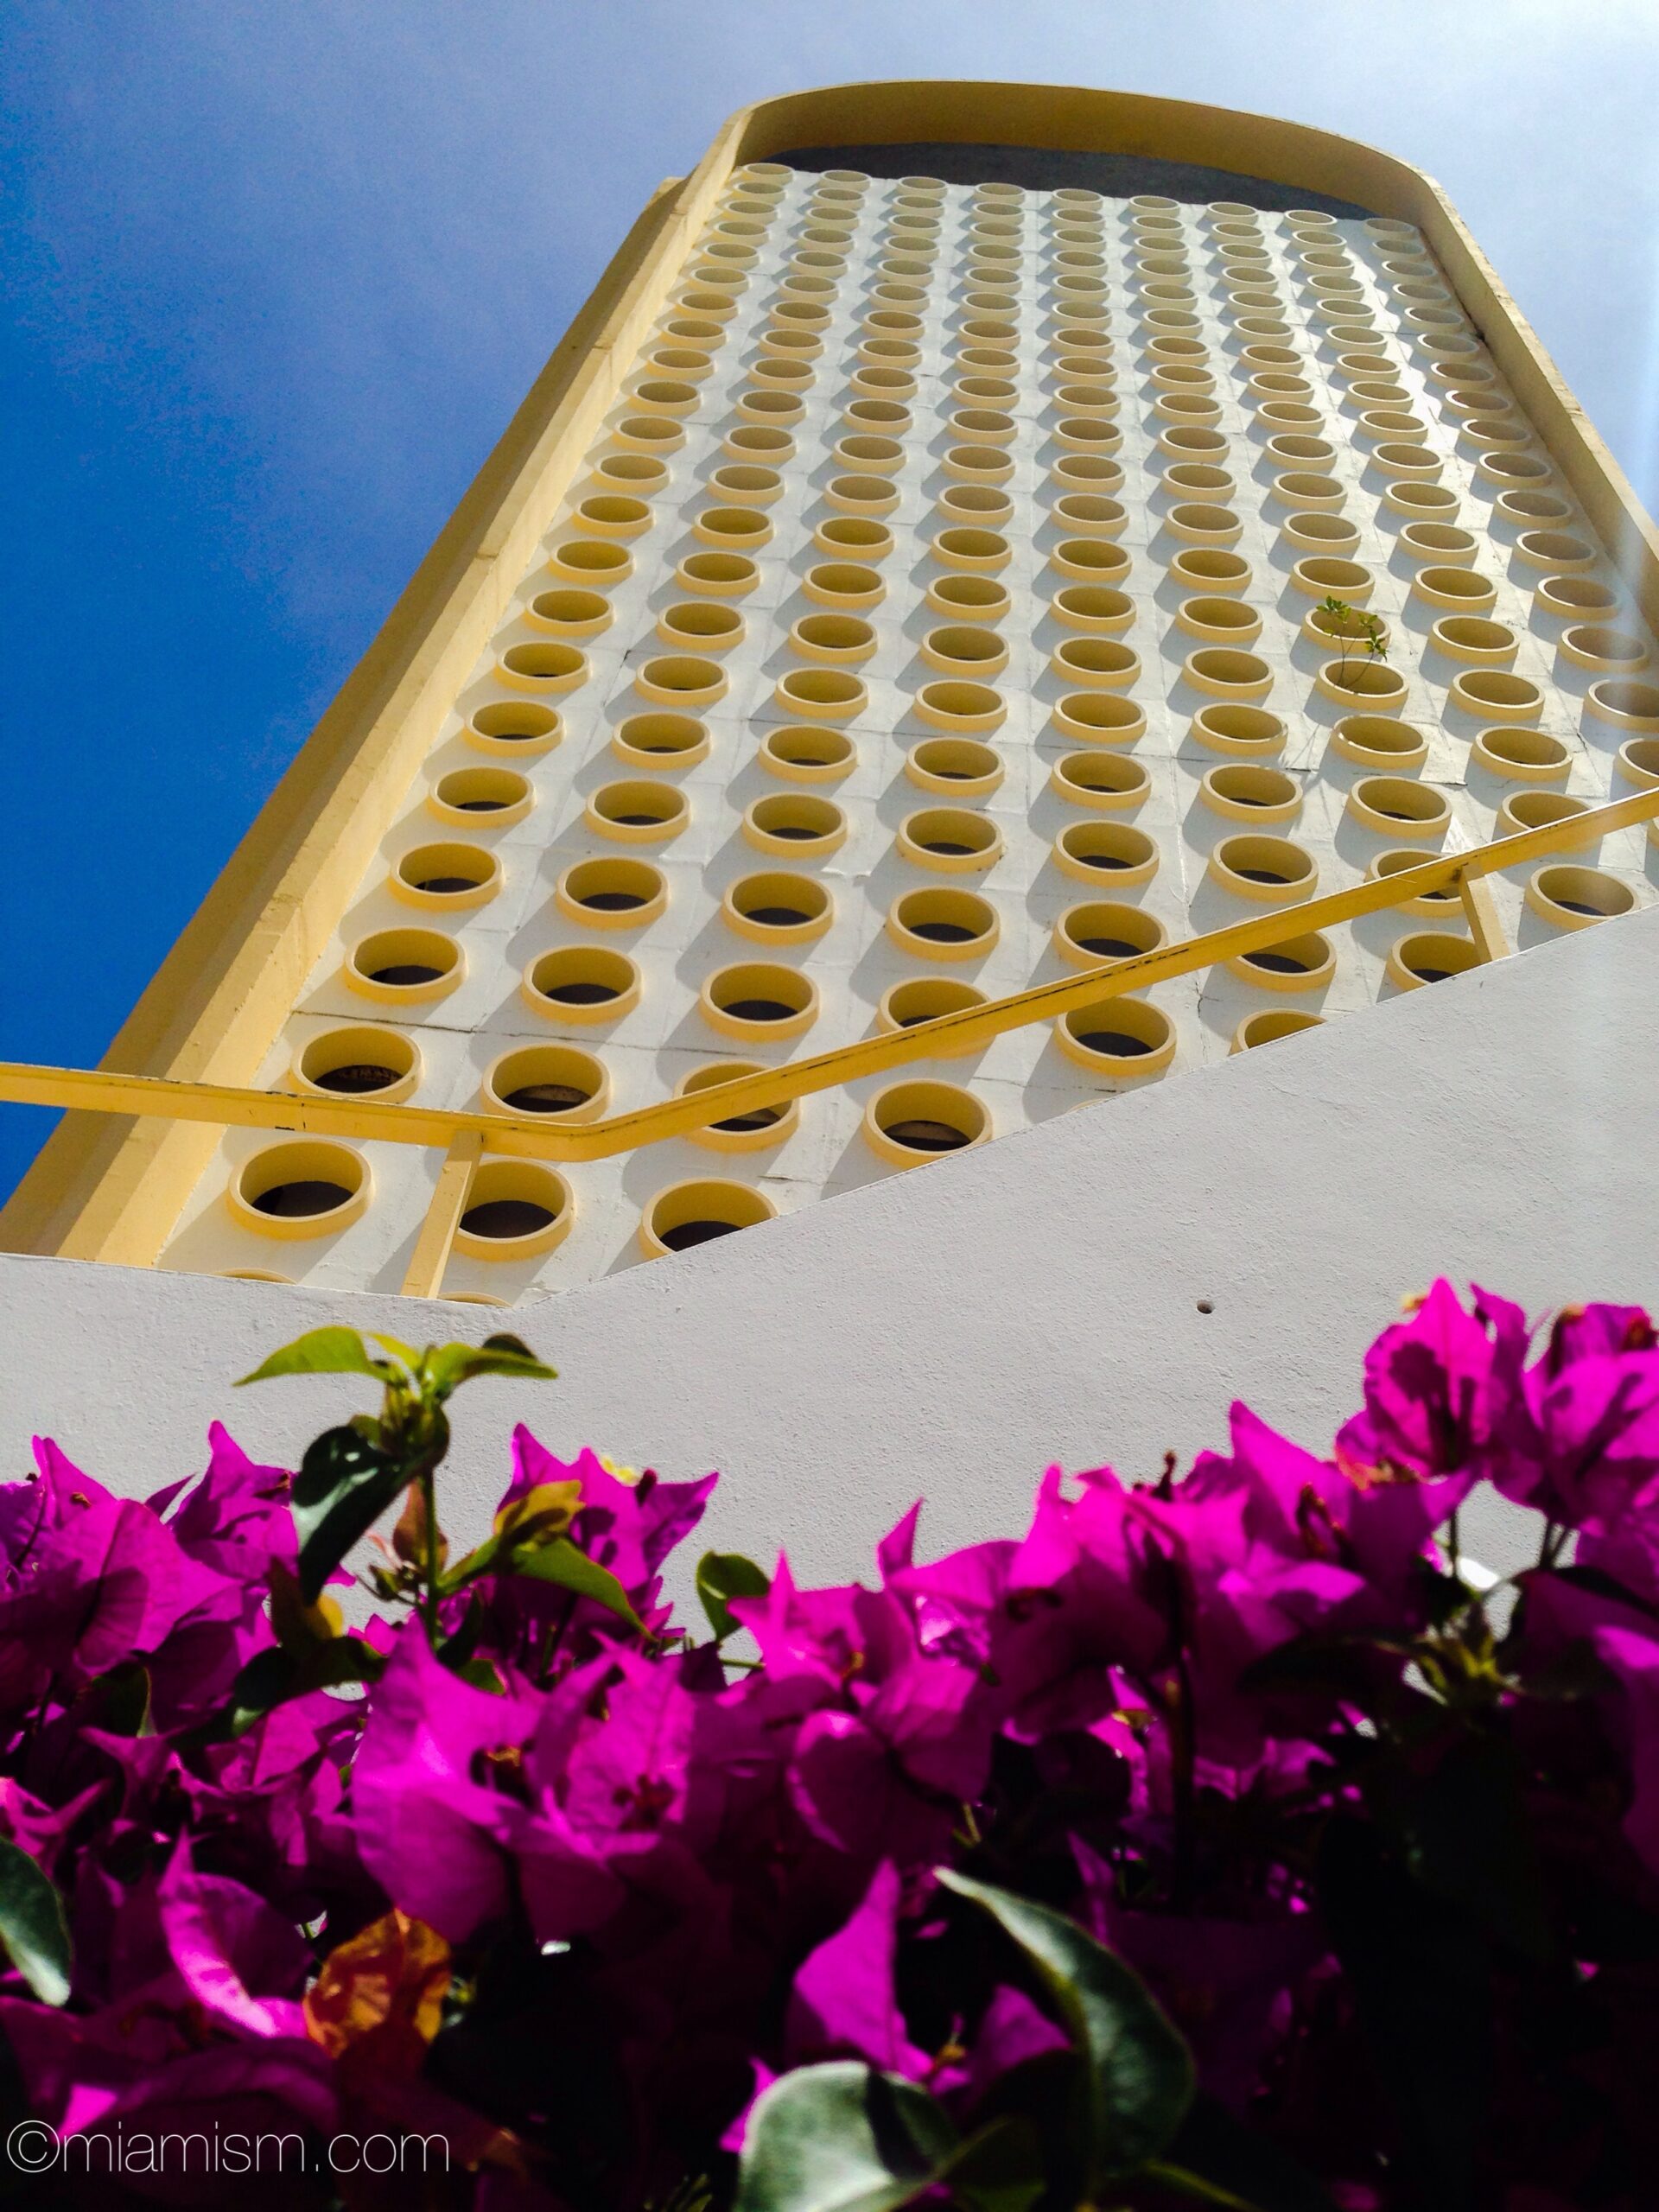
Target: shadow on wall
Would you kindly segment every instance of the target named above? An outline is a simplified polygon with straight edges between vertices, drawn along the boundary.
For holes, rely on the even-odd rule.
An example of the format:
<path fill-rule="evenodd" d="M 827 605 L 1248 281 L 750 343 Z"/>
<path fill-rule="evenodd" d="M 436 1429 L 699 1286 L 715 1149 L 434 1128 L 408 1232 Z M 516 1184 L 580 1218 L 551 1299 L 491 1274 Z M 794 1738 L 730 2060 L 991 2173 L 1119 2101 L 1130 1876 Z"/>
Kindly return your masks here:
<path fill-rule="evenodd" d="M 1132 154 L 1109 154 L 994 144 L 912 142 L 891 144 L 852 144 L 784 150 L 766 156 L 769 161 L 811 174 L 842 167 L 882 179 L 927 174 L 955 185 L 1007 182 L 1032 190 L 1090 189 L 1112 198 L 1157 194 L 1181 202 L 1237 201 L 1266 212 L 1309 207 L 1341 219 L 1363 219 L 1376 211 L 1333 196 L 1208 166 Z"/>

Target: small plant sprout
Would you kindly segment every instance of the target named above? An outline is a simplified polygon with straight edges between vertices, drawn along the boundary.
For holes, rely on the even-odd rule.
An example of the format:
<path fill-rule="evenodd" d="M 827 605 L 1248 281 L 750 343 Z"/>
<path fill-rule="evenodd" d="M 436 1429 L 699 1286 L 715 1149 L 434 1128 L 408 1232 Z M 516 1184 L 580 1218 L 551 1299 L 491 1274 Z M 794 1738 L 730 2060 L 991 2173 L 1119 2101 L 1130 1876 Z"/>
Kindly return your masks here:
<path fill-rule="evenodd" d="M 1368 661 L 1386 663 L 1389 653 L 1386 626 L 1376 614 L 1357 610 L 1348 602 L 1329 594 L 1320 602 L 1319 612 L 1326 618 L 1326 629 L 1338 643 L 1339 654 L 1338 682 L 1344 690 L 1348 687 L 1347 661 L 1351 651 L 1363 643 Z"/>

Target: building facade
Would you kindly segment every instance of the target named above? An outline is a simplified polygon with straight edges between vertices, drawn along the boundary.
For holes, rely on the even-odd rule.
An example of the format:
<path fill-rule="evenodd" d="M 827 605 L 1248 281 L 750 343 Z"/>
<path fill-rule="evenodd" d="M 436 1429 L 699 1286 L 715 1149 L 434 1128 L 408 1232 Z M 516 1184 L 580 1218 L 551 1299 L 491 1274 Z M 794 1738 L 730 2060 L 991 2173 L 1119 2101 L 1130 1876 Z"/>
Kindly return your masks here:
<path fill-rule="evenodd" d="M 929 84 L 837 89 L 747 110 L 642 215 L 483 474 L 108 1057 L 111 1069 L 286 1101 L 238 1114 L 71 1115 L 3 1217 L 14 1250 L 516 1305 L 714 1238 L 1249 1050 L 1343 1018 L 1652 902 L 1655 849 L 1641 820 L 1326 927 L 1300 912 L 1320 899 L 1659 787 L 1653 530 L 1454 215 L 1427 178 L 1368 149 L 1263 119 L 1117 95 Z M 796 1096 L 757 1096 L 588 1159 L 538 1157 L 537 1131 L 567 1130 L 838 1053 Z M 1112 968 L 1248 922 L 1264 925 L 1209 958 L 1090 996 Z M 369 1109 L 408 1105 L 483 1122 L 386 1141 Z M 1061 1009 L 975 1029 L 973 1010 L 1054 984 Z"/>

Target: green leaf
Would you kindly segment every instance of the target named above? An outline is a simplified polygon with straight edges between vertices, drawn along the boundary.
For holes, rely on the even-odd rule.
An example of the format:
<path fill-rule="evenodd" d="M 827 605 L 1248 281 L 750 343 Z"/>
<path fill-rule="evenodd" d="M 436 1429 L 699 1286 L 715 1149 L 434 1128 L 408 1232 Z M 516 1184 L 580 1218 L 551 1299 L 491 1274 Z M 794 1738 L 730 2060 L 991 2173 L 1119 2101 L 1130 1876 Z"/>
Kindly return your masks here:
<path fill-rule="evenodd" d="M 137 1659 L 122 1662 L 91 1682 L 75 1700 L 75 1718 L 79 1727 L 94 1726 L 111 1735 L 132 1738 L 154 1733 L 150 1713 L 151 1684 L 148 1669 Z"/>
<path fill-rule="evenodd" d="M 390 1335 L 377 1332 L 370 1332 L 372 1340 L 391 1353 L 413 1374 L 419 1363 L 420 1356 L 412 1347 Z"/>
<path fill-rule="evenodd" d="M 636 1630 L 643 1626 L 620 1581 L 607 1569 L 586 1555 L 567 1538 L 558 1536 L 551 1541 L 509 1554 L 505 1571 L 559 1586 L 604 1605 Z"/>
<path fill-rule="evenodd" d="M 505 1337 L 488 1339 L 481 1347 L 454 1344 L 430 1350 L 425 1357 L 428 1394 L 437 1400 L 445 1399 L 463 1382 L 480 1376 L 493 1375 L 520 1379 L 556 1379 L 557 1371 L 538 1360 L 516 1338 Z"/>
<path fill-rule="evenodd" d="M 1090 2195 L 1107 2177 L 1128 2172 L 1166 2148 L 1186 2114 L 1194 2090 L 1193 2068 L 1185 2044 L 1133 1971 L 1063 1915 L 993 1886 L 940 1868 L 939 1882 L 988 1913 L 1021 1950 L 1084 2063 L 1084 2158 Z"/>
<path fill-rule="evenodd" d="M 960 2146 L 950 2120 L 931 2097 L 912 2083 L 854 2062 L 839 2062 L 794 2070 L 768 2086 L 750 2112 L 741 2158 L 734 2212 L 894 2212 L 940 2180 Z"/>
<path fill-rule="evenodd" d="M 232 1689 L 229 1716 L 230 1733 L 239 1737 L 283 1703 L 320 1689 L 375 1682 L 385 1670 L 385 1659 L 360 1637 L 346 1635 L 319 1643 L 303 1652 L 275 1647 L 258 1653 L 238 1671 Z"/>
<path fill-rule="evenodd" d="M 38 1999 L 54 2007 L 63 2005 L 69 1996 L 72 1966 L 71 1945 L 62 1901 L 55 1887 L 32 1857 L 10 1841 L 0 1840 L 0 1942 Z"/>
<path fill-rule="evenodd" d="M 949 2183 L 952 2202 L 965 2212 L 1028 2212 L 1046 2188 L 1041 2145 L 1035 2129 L 1024 2119 L 1002 2119 L 977 2132 L 949 2161 L 941 2177 Z"/>
<path fill-rule="evenodd" d="M 393 1372 L 388 1363 L 372 1357 L 357 1332 L 343 1326 L 331 1325 L 312 1331 L 271 1355 L 257 1370 L 241 1378 L 236 1387 L 285 1375 L 346 1372 L 363 1373 L 385 1380 L 391 1379 Z"/>
<path fill-rule="evenodd" d="M 741 1624 L 731 1614 L 727 1601 L 733 1598 L 766 1598 L 770 1589 L 770 1578 L 756 1565 L 742 1554 L 708 1552 L 699 1560 L 696 1578 L 696 1592 L 717 1641 L 736 1632 Z"/>
<path fill-rule="evenodd" d="M 315 1603 L 333 1570 L 405 1486 L 408 1478 L 404 1466 L 348 1426 L 327 1430 L 308 1448 L 292 1487 L 292 1513 L 300 1546 L 300 1592 L 307 1604 Z"/>

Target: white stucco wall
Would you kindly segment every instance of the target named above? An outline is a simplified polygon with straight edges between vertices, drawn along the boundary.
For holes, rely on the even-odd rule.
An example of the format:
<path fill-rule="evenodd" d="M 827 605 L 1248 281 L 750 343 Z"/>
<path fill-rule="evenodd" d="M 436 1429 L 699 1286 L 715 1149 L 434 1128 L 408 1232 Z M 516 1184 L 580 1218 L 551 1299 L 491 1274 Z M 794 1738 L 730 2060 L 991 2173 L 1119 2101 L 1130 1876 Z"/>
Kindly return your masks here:
<path fill-rule="evenodd" d="M 1481 1280 L 1534 1307 L 1590 1296 L 1659 1301 L 1659 912 L 1649 911 L 1097 1109 L 1090 1109 L 681 1256 L 630 1270 L 504 1318 L 563 1370 L 556 1386 L 478 1385 L 462 1403 L 453 1482 L 460 1532 L 476 1527 L 504 1476 L 505 1429 L 522 1415 L 556 1449 L 587 1443 L 675 1476 L 723 1469 L 708 1540 L 770 1559 L 780 1543 L 811 1578 L 856 1573 L 877 1536 L 921 1493 L 931 1548 L 1015 1528 L 1046 1459 L 1154 1472 L 1164 1452 L 1219 1441 L 1233 1394 L 1316 1448 L 1353 1404 L 1360 1352 L 1405 1293 L 1440 1271 Z M 291 1460 L 315 1429 L 364 1399 L 353 1382 L 285 1382 L 240 1395 L 228 1386 L 277 1343 L 330 1317 L 414 1338 L 485 1335 L 497 1318 L 476 1308 L 7 1256 L 0 1261 L 0 1468 L 22 1472 L 31 1429 L 47 1429 L 101 1480 L 140 1491 L 199 1464 L 206 1423 L 218 1414 L 255 1453 Z M 1503 1530 L 1487 1525 L 1474 1538 L 1491 1563 L 1507 1563 Z"/>

